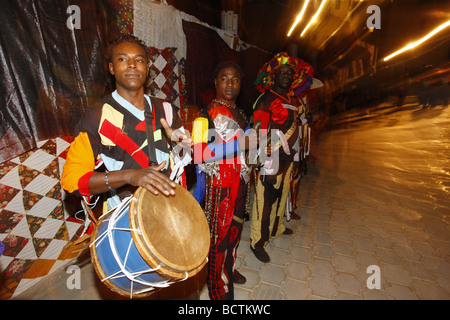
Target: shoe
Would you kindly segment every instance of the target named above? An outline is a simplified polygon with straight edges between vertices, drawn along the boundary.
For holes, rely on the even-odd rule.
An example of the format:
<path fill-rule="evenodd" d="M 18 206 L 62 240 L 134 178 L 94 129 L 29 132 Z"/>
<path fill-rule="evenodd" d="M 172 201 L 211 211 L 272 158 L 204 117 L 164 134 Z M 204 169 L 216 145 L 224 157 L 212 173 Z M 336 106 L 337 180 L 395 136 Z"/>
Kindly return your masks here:
<path fill-rule="evenodd" d="M 251 247 L 250 247 L 252 252 L 254 253 L 255 257 L 259 260 L 264 263 L 266 263 L 270 262 L 270 258 L 269 256 L 263 247 L 259 247 L 255 249 Z"/>
<path fill-rule="evenodd" d="M 236 270 L 235 271 L 233 277 L 233 283 L 238 284 L 245 284 L 246 282 L 246 278 L 241 273 Z"/>
<path fill-rule="evenodd" d="M 284 230 L 283 235 L 289 235 L 293 234 L 293 230 L 289 228 L 285 228 L 285 232 Z"/>
<path fill-rule="evenodd" d="M 291 212 L 290 215 L 290 219 L 296 220 L 300 220 L 301 219 L 299 215 L 294 212 Z"/>
<path fill-rule="evenodd" d="M 220 300 L 234 300 L 234 294 L 233 294 L 229 292 L 220 297 Z"/>

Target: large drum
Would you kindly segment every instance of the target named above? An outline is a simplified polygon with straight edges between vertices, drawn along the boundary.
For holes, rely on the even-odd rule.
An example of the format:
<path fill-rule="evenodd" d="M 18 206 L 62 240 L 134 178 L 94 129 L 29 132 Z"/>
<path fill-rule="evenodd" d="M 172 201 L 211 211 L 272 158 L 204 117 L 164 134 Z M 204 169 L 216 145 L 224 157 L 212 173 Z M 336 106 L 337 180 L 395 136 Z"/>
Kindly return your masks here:
<path fill-rule="evenodd" d="M 206 265 L 209 249 L 210 239 L 208 223 L 203 211 L 195 199 L 186 189 L 177 185 L 174 196 L 155 195 L 142 188 L 138 188 L 134 195 L 125 200 L 113 211 L 101 217 L 95 227 L 90 246 L 92 261 L 97 274 L 103 283 L 113 291 L 127 297 L 145 297 L 151 295 L 159 289 L 170 286 L 173 282 L 182 281 L 197 274 Z"/>

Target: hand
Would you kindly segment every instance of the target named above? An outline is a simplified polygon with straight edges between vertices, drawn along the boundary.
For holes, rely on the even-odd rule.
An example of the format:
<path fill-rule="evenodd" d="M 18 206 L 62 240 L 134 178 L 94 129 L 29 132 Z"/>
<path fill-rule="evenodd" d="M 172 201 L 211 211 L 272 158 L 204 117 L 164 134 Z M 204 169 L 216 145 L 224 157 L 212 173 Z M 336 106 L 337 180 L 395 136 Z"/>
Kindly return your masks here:
<path fill-rule="evenodd" d="M 131 170 L 131 172 L 128 179 L 128 183 L 134 186 L 139 186 L 143 187 L 149 191 L 156 195 L 160 192 L 167 196 L 175 194 L 175 190 L 176 184 L 171 180 L 167 176 L 160 172 L 166 165 L 166 161 L 163 161 L 162 163 L 156 166 L 149 167 L 138 169 Z"/>
<path fill-rule="evenodd" d="M 178 129 L 174 129 L 170 127 L 169 126 L 167 122 L 164 118 L 160 118 L 160 122 L 170 140 L 178 144 L 181 143 L 183 147 L 192 147 L 193 145 L 193 140 L 192 140 L 188 131 L 185 133 Z"/>
<path fill-rule="evenodd" d="M 267 140 L 263 141 L 260 146 L 262 149 L 264 146 L 264 152 L 267 157 L 270 157 L 273 151 L 272 145 L 271 142 L 271 137 L 269 136 L 267 136 Z"/>
<path fill-rule="evenodd" d="M 294 162 L 293 165 L 293 167 L 291 173 L 291 179 L 293 179 L 297 178 L 300 173 L 300 164 L 298 162 Z"/>

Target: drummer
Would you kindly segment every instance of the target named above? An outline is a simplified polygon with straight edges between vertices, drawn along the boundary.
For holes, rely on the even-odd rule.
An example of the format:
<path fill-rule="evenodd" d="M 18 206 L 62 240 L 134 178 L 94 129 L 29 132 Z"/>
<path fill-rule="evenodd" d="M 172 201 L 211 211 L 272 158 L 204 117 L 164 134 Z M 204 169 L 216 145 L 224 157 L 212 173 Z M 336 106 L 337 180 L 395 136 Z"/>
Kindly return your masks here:
<path fill-rule="evenodd" d="M 107 49 L 107 59 L 109 71 L 115 80 L 115 91 L 103 98 L 101 102 L 88 108 L 76 126 L 73 138 L 63 170 L 61 181 L 62 187 L 70 193 L 90 199 L 93 195 L 109 192 L 108 209 L 112 209 L 120 203 L 123 198 L 140 186 L 155 194 L 161 193 L 167 196 L 174 195 L 176 185 L 168 176 L 170 171 L 169 164 L 170 152 L 167 144 L 182 144 L 190 148 L 192 141 L 184 129 L 176 111 L 171 104 L 145 94 L 145 88 L 149 74 L 149 60 L 145 43 L 134 36 L 127 35 L 110 44 Z M 189 163 L 191 159 L 189 153 L 182 159 L 176 159 L 176 163 Z M 174 181 L 182 176 L 181 171 L 171 173 Z M 148 143 L 147 129 L 153 127 L 150 138 L 154 142 Z M 145 109 L 153 116 L 146 115 Z"/>

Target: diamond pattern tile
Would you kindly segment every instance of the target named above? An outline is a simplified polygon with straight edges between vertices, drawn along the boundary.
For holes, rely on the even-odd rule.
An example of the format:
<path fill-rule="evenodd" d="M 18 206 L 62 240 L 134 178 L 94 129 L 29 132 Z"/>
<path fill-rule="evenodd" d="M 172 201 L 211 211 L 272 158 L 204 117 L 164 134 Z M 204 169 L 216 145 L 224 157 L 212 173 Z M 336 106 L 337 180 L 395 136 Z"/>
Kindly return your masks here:
<path fill-rule="evenodd" d="M 71 137 L 60 137 L 37 142 L 38 147 L 15 158 L 0 164 L 0 240 L 3 251 L 0 257 L 0 277 L 4 279 L 0 291 L 0 299 L 9 299 L 24 291 L 50 272 L 58 265 L 59 258 L 65 259 L 73 256 L 69 253 L 72 242 L 76 241 L 84 228 L 83 221 L 74 218 L 72 213 L 65 211 L 63 203 L 63 191 L 59 183 L 61 170 L 64 164 L 68 148 L 72 139 Z"/>

